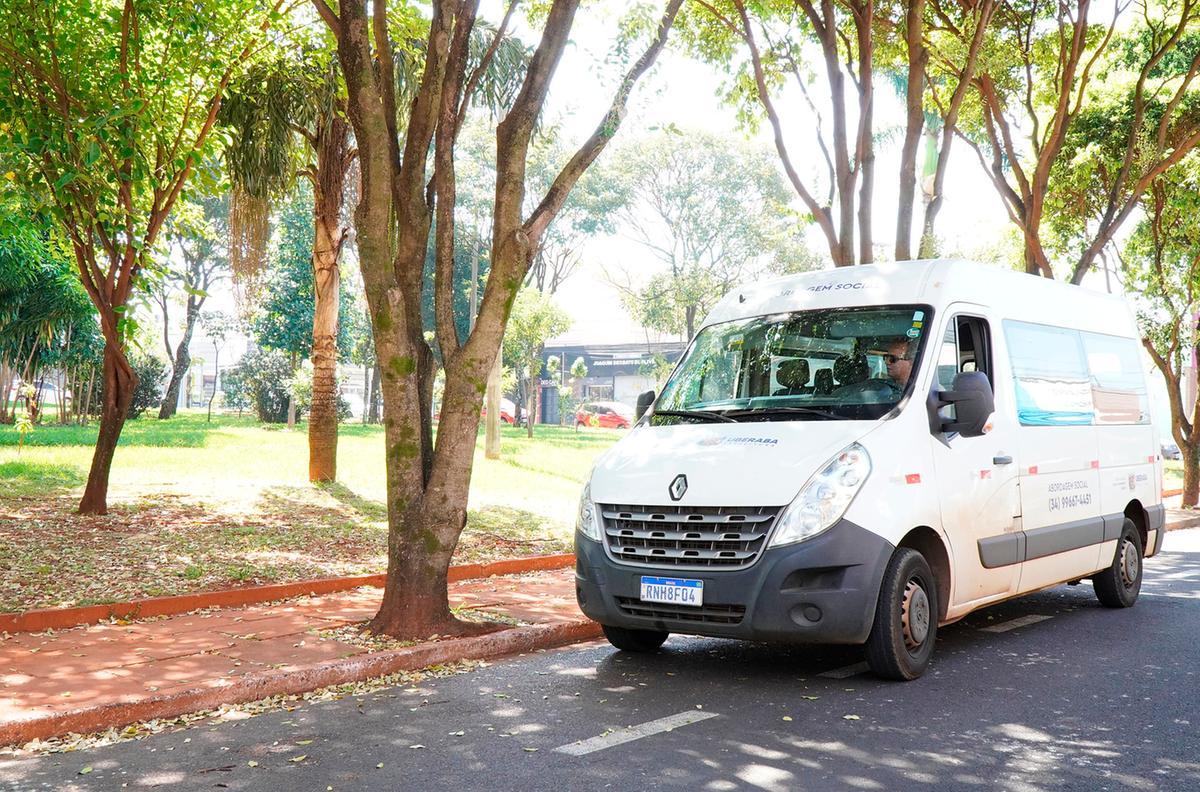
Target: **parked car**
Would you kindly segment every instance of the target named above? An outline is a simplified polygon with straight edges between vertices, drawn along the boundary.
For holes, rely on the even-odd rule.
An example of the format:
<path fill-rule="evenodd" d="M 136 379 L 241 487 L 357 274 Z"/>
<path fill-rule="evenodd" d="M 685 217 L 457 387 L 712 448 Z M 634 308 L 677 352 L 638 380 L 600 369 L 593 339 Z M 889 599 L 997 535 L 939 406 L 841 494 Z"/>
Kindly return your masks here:
<path fill-rule="evenodd" d="M 634 419 L 633 410 L 623 403 L 608 401 L 588 402 L 581 405 L 577 411 L 575 418 L 576 426 L 586 426 L 606 428 L 629 428 L 632 424 Z"/>
<path fill-rule="evenodd" d="M 1177 460 L 1181 459 L 1181 452 L 1177 444 L 1173 442 L 1163 442 L 1161 445 L 1161 454 L 1163 459 Z"/>
<path fill-rule="evenodd" d="M 500 401 L 500 408 L 499 417 L 502 422 L 511 425 L 516 425 L 516 408 L 514 403 L 510 399 L 502 398 Z M 486 403 L 481 412 L 482 417 L 487 415 Z"/>
<path fill-rule="evenodd" d="M 511 425 L 516 425 L 516 417 L 515 419 L 516 408 L 513 402 L 503 397 L 500 401 L 500 418 L 501 422 Z M 433 419 L 435 422 L 440 420 L 440 410 L 434 412 Z M 481 418 L 486 417 L 487 413 L 486 404 L 481 409 Z"/>

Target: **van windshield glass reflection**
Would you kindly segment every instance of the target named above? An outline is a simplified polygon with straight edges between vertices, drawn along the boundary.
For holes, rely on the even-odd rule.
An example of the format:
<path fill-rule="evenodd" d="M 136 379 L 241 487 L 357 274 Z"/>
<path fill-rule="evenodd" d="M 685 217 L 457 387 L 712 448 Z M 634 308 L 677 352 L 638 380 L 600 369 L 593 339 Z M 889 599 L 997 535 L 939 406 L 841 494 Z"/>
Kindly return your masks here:
<path fill-rule="evenodd" d="M 933 310 L 926 305 L 822 309 L 741 319 L 703 327 L 656 403 L 651 421 L 656 424 L 719 420 L 872 420 L 888 414 L 910 391 Z"/>

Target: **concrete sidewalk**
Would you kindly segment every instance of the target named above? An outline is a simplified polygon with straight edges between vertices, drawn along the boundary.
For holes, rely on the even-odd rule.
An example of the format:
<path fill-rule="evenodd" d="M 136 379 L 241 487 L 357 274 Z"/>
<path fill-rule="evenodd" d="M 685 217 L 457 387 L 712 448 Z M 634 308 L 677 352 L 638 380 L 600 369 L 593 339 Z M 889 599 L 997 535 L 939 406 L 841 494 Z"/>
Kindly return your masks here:
<path fill-rule="evenodd" d="M 573 567 L 545 572 L 461 582 L 450 585 L 451 607 L 476 610 L 520 623 L 483 636 L 435 641 L 404 647 L 356 639 L 353 625 L 370 618 L 378 608 L 382 590 L 373 587 L 262 605 L 189 614 L 128 624 L 112 623 L 33 634 L 4 634 L 0 644 L 0 746 L 75 732 L 90 732 L 154 718 L 172 717 L 229 703 L 237 703 L 465 659 L 479 659 L 563 644 L 599 635 L 599 627 L 582 616 L 575 603 Z"/>

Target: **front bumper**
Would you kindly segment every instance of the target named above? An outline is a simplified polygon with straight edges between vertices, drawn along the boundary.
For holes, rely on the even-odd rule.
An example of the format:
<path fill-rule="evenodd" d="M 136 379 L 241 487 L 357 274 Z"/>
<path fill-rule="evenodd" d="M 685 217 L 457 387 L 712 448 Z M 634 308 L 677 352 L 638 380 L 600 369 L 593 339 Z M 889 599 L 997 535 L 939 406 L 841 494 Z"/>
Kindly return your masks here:
<path fill-rule="evenodd" d="M 867 639 L 872 625 L 883 573 L 895 547 L 885 539 L 845 519 L 817 537 L 794 545 L 766 550 L 749 568 L 738 570 L 704 569 L 700 570 L 636 567 L 611 561 L 601 543 L 576 535 L 576 577 L 578 605 L 588 617 L 605 625 L 761 641 L 796 643 L 862 643 Z M 645 575 L 704 580 L 704 608 L 640 604 L 640 578 Z"/>

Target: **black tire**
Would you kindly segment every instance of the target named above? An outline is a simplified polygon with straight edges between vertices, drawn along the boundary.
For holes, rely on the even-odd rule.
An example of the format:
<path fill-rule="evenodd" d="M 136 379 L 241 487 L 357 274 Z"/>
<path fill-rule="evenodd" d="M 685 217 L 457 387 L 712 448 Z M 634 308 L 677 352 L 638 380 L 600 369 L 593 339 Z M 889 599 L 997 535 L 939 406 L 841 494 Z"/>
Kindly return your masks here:
<path fill-rule="evenodd" d="M 884 573 L 872 629 L 865 646 L 868 665 L 878 677 L 903 681 L 919 678 L 926 669 L 933 654 L 937 634 L 938 608 L 936 583 L 928 564 L 920 553 L 910 548 L 899 548 L 893 555 Z M 911 614 L 905 615 L 906 606 Z"/>
<path fill-rule="evenodd" d="M 632 629 L 606 625 L 602 625 L 603 631 L 608 641 L 615 647 L 623 651 L 645 653 L 657 651 L 670 635 L 665 631 Z"/>
<path fill-rule="evenodd" d="M 1105 569 L 1092 576 L 1093 587 L 1098 600 L 1107 608 L 1129 608 L 1136 602 L 1142 581 L 1143 571 L 1143 547 L 1140 535 L 1134 523 L 1129 519 L 1125 519 L 1112 563 Z"/>

